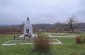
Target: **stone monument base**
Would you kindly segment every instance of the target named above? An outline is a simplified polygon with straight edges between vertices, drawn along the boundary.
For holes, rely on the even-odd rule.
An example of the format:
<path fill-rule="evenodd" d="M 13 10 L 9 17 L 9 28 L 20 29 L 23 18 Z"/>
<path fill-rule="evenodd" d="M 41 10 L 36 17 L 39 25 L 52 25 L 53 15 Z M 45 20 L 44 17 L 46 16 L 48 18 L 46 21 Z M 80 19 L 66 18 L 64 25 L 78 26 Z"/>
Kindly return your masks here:
<path fill-rule="evenodd" d="M 39 35 L 36 34 L 31 35 L 33 36 L 28 36 L 23 34 L 22 35 L 14 36 L 14 39 L 33 39 Z"/>

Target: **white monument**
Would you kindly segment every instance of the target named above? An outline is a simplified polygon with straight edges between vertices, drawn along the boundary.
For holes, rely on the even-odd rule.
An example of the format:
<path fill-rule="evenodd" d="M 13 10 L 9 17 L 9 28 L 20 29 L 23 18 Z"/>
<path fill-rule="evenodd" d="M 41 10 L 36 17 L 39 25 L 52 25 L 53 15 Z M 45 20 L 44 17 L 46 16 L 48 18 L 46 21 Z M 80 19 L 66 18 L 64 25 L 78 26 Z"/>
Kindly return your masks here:
<path fill-rule="evenodd" d="M 30 22 L 29 18 L 27 18 L 26 23 L 24 25 L 23 32 L 24 36 L 28 36 L 26 35 L 30 36 L 31 34 L 31 37 L 33 33 L 32 28 L 32 26 Z"/>
<path fill-rule="evenodd" d="M 21 35 L 16 36 L 18 37 L 14 37 L 14 39 L 28 39 L 29 37 L 29 39 L 35 35 L 33 35 L 32 26 L 30 22 L 29 18 L 27 18 L 26 22 L 25 22 L 23 30 L 23 34 Z"/>

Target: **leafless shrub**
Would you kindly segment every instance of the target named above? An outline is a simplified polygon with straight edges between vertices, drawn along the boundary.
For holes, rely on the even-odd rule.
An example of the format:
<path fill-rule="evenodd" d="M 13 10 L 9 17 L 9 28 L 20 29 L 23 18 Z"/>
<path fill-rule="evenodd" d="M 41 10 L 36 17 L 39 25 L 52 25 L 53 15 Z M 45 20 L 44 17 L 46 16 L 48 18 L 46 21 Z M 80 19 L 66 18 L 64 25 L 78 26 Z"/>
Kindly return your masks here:
<path fill-rule="evenodd" d="M 35 50 L 42 51 L 48 51 L 50 48 L 49 40 L 47 36 L 43 34 L 39 34 L 37 39 L 36 37 L 34 40 L 35 45 L 34 43 L 34 46 Z"/>
<path fill-rule="evenodd" d="M 78 44 L 82 44 L 84 42 L 82 38 L 80 37 L 82 36 L 78 36 L 76 37 L 76 41 Z"/>

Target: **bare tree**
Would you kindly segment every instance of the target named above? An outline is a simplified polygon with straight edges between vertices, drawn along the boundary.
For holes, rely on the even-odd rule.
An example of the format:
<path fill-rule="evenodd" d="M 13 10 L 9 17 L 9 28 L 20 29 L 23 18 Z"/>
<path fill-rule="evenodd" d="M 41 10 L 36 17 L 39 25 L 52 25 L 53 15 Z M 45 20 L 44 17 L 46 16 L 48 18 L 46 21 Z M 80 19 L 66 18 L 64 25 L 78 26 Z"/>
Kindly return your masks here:
<path fill-rule="evenodd" d="M 77 23 L 77 21 L 75 16 L 73 15 L 70 17 L 69 18 L 67 22 L 68 24 L 68 28 L 72 31 L 70 32 L 74 32 L 74 29 L 77 27 L 75 26 Z"/>

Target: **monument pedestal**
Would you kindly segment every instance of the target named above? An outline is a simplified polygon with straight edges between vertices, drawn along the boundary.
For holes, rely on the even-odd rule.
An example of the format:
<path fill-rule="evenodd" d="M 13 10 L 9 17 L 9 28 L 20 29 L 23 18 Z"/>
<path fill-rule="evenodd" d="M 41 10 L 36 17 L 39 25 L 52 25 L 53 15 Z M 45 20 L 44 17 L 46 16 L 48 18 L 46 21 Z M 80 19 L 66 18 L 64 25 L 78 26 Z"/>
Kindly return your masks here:
<path fill-rule="evenodd" d="M 17 37 L 13 39 L 32 39 L 33 39 L 39 35 L 36 34 L 31 34 L 33 35 L 29 38 L 29 36 L 24 36 L 24 34 L 23 34 L 19 36 L 15 36 Z"/>

